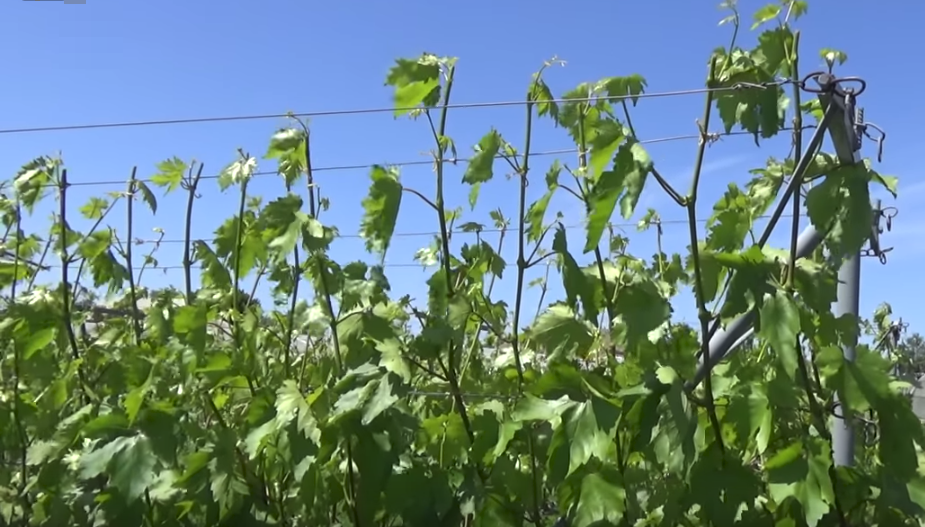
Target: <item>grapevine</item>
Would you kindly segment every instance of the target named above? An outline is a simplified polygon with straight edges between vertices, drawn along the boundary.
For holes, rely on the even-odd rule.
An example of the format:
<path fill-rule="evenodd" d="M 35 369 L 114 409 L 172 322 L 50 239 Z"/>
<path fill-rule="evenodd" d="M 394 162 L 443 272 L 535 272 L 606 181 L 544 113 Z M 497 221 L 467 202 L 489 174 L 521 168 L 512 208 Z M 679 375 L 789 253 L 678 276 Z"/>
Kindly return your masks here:
<path fill-rule="evenodd" d="M 123 191 L 89 199 L 75 220 L 66 163 L 58 156 L 30 160 L 0 191 L 0 219 L 5 230 L 0 253 L 0 525 L 242 526 L 246 525 L 453 526 L 899 526 L 925 523 L 925 475 L 918 468 L 925 435 L 890 361 L 862 342 L 862 320 L 832 314 L 839 261 L 861 250 L 872 233 L 871 186 L 896 194 L 897 178 L 878 174 L 869 160 L 848 164 L 804 141 L 825 116 L 822 98 L 808 97 L 796 22 L 807 12 L 805 1 L 791 0 L 762 7 L 754 16 L 756 44 L 744 47 L 741 14 L 729 3 L 732 41 L 705 62 L 704 110 L 696 124 L 699 142 L 688 189 L 676 189 L 662 173 L 634 128 L 633 109 L 644 101 L 649 86 L 641 74 L 605 77 L 555 96 L 546 81 L 561 60 L 546 61 L 526 86 L 524 131 L 489 129 L 474 148 L 463 175 L 472 209 L 497 177 L 510 176 L 519 184 L 513 209 L 490 214 L 499 239 L 460 243 L 453 233 L 487 228 L 446 205 L 447 166 L 459 158 L 452 134 L 452 86 L 465 80 L 455 58 L 429 54 L 397 60 L 386 75 L 397 118 L 413 118 L 433 134 L 434 195 L 405 185 L 398 166 L 372 166 L 359 231 L 376 263 L 335 261 L 328 251 L 341 232 L 325 218 L 330 205 L 313 173 L 311 127 L 296 117 L 273 134 L 263 156 L 240 150 L 216 180 L 236 209 L 208 241 L 192 239 L 196 199 L 206 188 L 202 164 L 169 157 L 148 177 L 134 168 Z M 700 180 L 716 127 L 762 141 L 784 132 L 793 138 L 790 153 L 755 169 L 747 186 L 730 185 L 703 223 Z M 158 194 L 181 194 L 185 207 L 182 286 L 152 290 L 142 280 L 145 270 L 160 267 L 155 255 L 164 232 L 147 254 L 133 247 L 136 207 L 158 212 Z M 423 200 L 439 232 L 416 257 L 428 268 L 426 300 L 392 295 L 384 263 L 404 201 Z M 632 253 L 627 238 L 611 229 L 613 215 L 634 218 L 643 192 L 664 192 L 688 220 L 688 247 L 684 254 L 662 252 L 660 213 L 649 209 L 639 225 L 658 234 L 659 250 L 651 258 Z M 756 312 L 756 334 L 722 361 L 711 358 L 709 336 L 736 317 Z M 557 159 L 545 173 L 535 171 L 534 130 L 552 124 L 573 141 L 576 155 Z M 835 466 L 830 422 L 836 415 L 860 423 L 854 465 Z M 574 198 L 586 215 L 583 247 L 568 244 L 565 225 L 550 207 L 554 194 Z M 755 231 L 757 222 L 776 207 L 791 207 L 790 245 L 772 248 Z M 248 186 L 263 163 L 274 166 L 287 191 L 265 203 Z M 798 235 L 804 218 L 827 237 L 807 258 L 798 258 Z M 676 320 L 672 305 L 684 289 L 695 296 L 696 326 Z M 46 232 L 26 232 L 35 208 L 56 201 L 55 220 Z M 523 302 L 531 271 L 546 267 L 538 306 Z M 515 276 L 514 298 L 495 295 L 495 284 L 505 272 Z M 847 54 L 822 50 L 830 69 L 843 66 Z M 272 285 L 272 307 L 255 294 L 259 281 Z M 546 298 L 550 280 L 562 280 L 564 299 Z M 125 205 L 125 225 L 108 222 L 117 204 Z M 812 156 L 804 175 L 790 179 L 805 152 Z M 842 357 L 845 344 L 858 345 L 854 363 Z M 881 334 L 888 325 L 886 306 L 875 316 Z M 527 200 L 530 185 L 546 189 L 536 201 Z M 503 259 L 504 245 L 516 247 L 516 261 Z"/>

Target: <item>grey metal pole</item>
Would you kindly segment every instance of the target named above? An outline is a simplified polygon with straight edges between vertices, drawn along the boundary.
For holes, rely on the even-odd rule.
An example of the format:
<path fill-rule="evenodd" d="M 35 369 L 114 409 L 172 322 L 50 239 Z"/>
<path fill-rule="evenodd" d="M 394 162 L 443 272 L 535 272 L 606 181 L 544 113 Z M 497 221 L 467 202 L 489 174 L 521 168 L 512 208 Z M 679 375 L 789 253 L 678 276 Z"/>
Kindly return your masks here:
<path fill-rule="evenodd" d="M 859 312 L 859 294 L 861 263 L 860 254 L 856 254 L 847 258 L 843 263 L 838 274 L 837 299 L 834 311 L 836 316 L 849 315 L 856 318 Z M 833 460 L 836 466 L 852 466 L 854 461 L 854 452 L 855 436 L 852 424 L 849 417 L 845 415 L 845 410 L 839 406 L 836 393 L 836 409 L 832 424 Z M 843 345 L 843 354 L 846 361 L 855 361 L 856 355 L 856 343 L 850 342 Z"/>
<path fill-rule="evenodd" d="M 736 319 L 723 329 L 718 330 L 711 339 L 709 344 L 710 364 L 716 364 L 739 345 L 743 340 L 753 332 L 756 315 L 756 311 L 751 311 Z M 797 242 L 797 259 L 804 258 L 811 254 L 820 245 L 824 238 L 824 234 L 809 224 L 800 235 Z M 706 372 L 702 359 L 693 378 L 688 381 L 687 388 L 691 389 L 699 384 L 705 376 Z"/>
<path fill-rule="evenodd" d="M 859 133 L 857 119 L 858 113 L 855 106 L 855 96 L 853 92 L 842 93 L 837 97 L 830 94 L 819 94 L 820 103 L 839 107 L 842 111 L 841 119 L 831 125 L 829 133 L 838 158 L 843 164 L 852 164 L 861 162 L 861 137 Z M 861 257 L 859 251 L 844 260 L 838 274 L 837 299 L 833 311 L 836 316 L 849 315 L 858 321 Z M 831 425 L 833 461 L 836 466 L 853 466 L 855 449 L 855 433 L 852 420 L 840 405 L 836 394 L 835 401 L 835 409 Z M 846 361 L 856 361 L 856 342 L 843 343 L 843 356 Z"/>

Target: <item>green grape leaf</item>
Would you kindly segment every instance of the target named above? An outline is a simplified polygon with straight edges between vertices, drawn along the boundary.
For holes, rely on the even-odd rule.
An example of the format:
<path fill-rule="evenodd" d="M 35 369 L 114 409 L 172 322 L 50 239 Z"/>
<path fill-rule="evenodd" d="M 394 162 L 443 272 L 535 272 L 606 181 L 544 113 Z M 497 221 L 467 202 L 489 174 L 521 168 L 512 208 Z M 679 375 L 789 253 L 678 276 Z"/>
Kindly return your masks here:
<path fill-rule="evenodd" d="M 277 160 L 277 172 L 283 176 L 287 185 L 291 185 L 297 181 L 306 169 L 307 157 L 308 134 L 307 129 L 297 128 L 283 128 L 275 132 L 272 136 L 266 153 L 263 158 Z"/>
<path fill-rule="evenodd" d="M 34 212 L 35 205 L 42 200 L 54 181 L 53 175 L 62 161 L 43 156 L 34 159 L 20 168 L 13 180 L 13 188 L 20 204 L 30 213 Z"/>
<path fill-rule="evenodd" d="M 805 442 L 797 441 L 770 457 L 765 464 L 767 474 L 769 496 L 779 504 L 792 497 L 802 505 L 805 522 L 810 527 L 815 527 L 830 510 L 830 506 L 834 501 L 834 493 L 828 471 L 832 464 L 829 444 L 817 438 L 806 438 Z"/>
<path fill-rule="evenodd" d="M 377 165 L 372 168 L 370 176 L 372 182 L 367 196 L 362 202 L 364 213 L 361 221 L 360 234 L 366 241 L 366 249 L 374 253 L 378 253 L 384 258 L 394 232 L 402 197 L 402 187 L 398 177 L 398 170 L 394 168 L 387 168 Z"/>
<path fill-rule="evenodd" d="M 173 157 L 156 164 L 157 173 L 150 177 L 151 182 L 160 187 L 165 187 L 167 193 L 174 191 L 179 187 L 188 168 L 187 164 L 177 157 Z"/>
<path fill-rule="evenodd" d="M 611 525 L 618 525 L 622 521 L 625 510 L 626 494 L 619 472 L 608 468 L 595 473 L 591 473 L 584 476 L 581 481 L 580 491 L 572 522 L 575 527 L 589 527 L 606 522 Z"/>
<path fill-rule="evenodd" d="M 540 198 L 530 205 L 525 215 L 527 224 L 527 239 L 532 242 L 538 242 L 544 231 L 544 221 L 547 210 L 552 197 L 559 186 L 558 178 L 561 172 L 561 166 L 556 159 L 552 164 L 547 172 L 545 177 L 547 188 L 547 192 Z"/>
<path fill-rule="evenodd" d="M 760 310 L 760 324 L 758 333 L 761 338 L 765 339 L 774 351 L 783 369 L 791 379 L 795 379 L 798 366 L 798 354 L 802 352 L 797 347 L 797 337 L 801 329 L 799 308 L 791 297 L 779 289 L 774 295 L 766 295 Z"/>
<path fill-rule="evenodd" d="M 149 208 L 153 214 L 156 214 L 158 205 L 156 197 L 149 187 L 142 181 L 136 179 L 135 184 L 136 188 L 141 192 L 142 199 Z"/>
<path fill-rule="evenodd" d="M 395 66 L 390 69 L 386 78 L 386 84 L 395 87 L 394 96 L 395 118 L 408 113 L 422 104 L 428 107 L 436 105 L 440 95 L 440 80 L 441 68 L 435 57 L 426 54 L 418 59 L 398 59 Z"/>
<path fill-rule="evenodd" d="M 634 281 L 621 287 L 617 296 L 615 311 L 620 316 L 625 327 L 625 333 L 627 348 L 634 349 L 643 342 L 648 340 L 648 334 L 662 325 L 669 319 L 671 312 L 671 307 L 669 303 L 663 296 L 654 282 L 637 277 Z"/>
<path fill-rule="evenodd" d="M 850 166 L 841 166 L 829 173 L 821 183 L 812 187 L 807 194 L 806 199 L 807 213 L 812 224 L 821 231 L 828 231 L 828 245 L 833 251 L 833 258 L 858 252 L 870 235 L 873 216 L 869 186 L 874 174 L 864 162 Z"/>
<path fill-rule="evenodd" d="M 567 236 L 564 225 L 560 223 L 557 228 L 551 248 L 559 255 L 559 263 L 568 305 L 573 311 L 577 311 L 577 303 L 580 298 L 584 314 L 584 318 L 593 325 L 597 325 L 598 310 L 589 277 L 584 272 L 578 265 L 573 256 L 568 252 L 567 241 Z"/>
<path fill-rule="evenodd" d="M 571 405 L 564 410 L 561 421 L 554 431 L 550 444 L 547 464 L 550 478 L 554 481 L 561 481 L 573 474 L 587 464 L 593 457 L 606 458 L 610 443 L 607 432 L 599 426 L 592 401 L 586 401 Z"/>
<path fill-rule="evenodd" d="M 592 181 L 597 181 L 609 162 L 610 163 L 625 137 L 623 126 L 614 119 L 604 119 L 595 124 L 595 131 L 593 140 L 590 141 L 590 152 L 588 164 L 590 171 L 588 175 Z"/>
<path fill-rule="evenodd" d="M 267 204 L 260 212 L 259 223 L 263 232 L 262 236 L 268 248 L 276 250 L 276 259 L 285 259 L 295 248 L 301 237 L 304 225 L 308 220 L 308 216 L 301 209 L 304 202 L 300 196 L 291 193 Z"/>
<path fill-rule="evenodd" d="M 582 357 L 587 355 L 594 340 L 595 328 L 583 320 L 576 318 L 574 311 L 564 305 L 559 304 L 552 306 L 538 317 L 528 332 L 530 337 L 538 347 L 553 355 L 569 357 L 575 355 Z"/>
<path fill-rule="evenodd" d="M 208 315 L 205 306 L 201 305 L 181 306 L 176 312 L 172 322 L 173 330 L 177 333 L 185 336 L 188 343 L 192 345 L 196 351 L 204 351 L 207 333 Z"/>
<path fill-rule="evenodd" d="M 559 107 L 551 90 L 541 77 L 539 73 L 534 73 L 528 98 L 536 103 L 538 116 L 548 116 L 557 121 L 559 117 Z"/>
<path fill-rule="evenodd" d="M 298 432 L 317 441 L 321 435 L 318 425 L 309 405 L 309 400 L 318 396 L 314 394 L 307 398 L 300 392 L 297 384 L 291 380 L 286 380 L 281 388 L 277 389 L 277 398 L 275 404 L 277 429 L 281 429 L 290 423 L 294 421 Z"/>
<path fill-rule="evenodd" d="M 131 503 L 140 497 L 154 481 L 155 477 L 154 470 L 156 459 L 152 450 L 150 440 L 144 436 L 133 436 L 127 440 L 125 445 L 116 452 L 112 459 L 110 467 L 111 471 L 111 484 Z"/>
<path fill-rule="evenodd" d="M 584 250 L 585 253 L 591 252 L 600 243 L 600 239 L 613 213 L 617 200 L 620 195 L 621 213 L 626 220 L 632 216 L 644 186 L 647 177 L 653 166 L 652 161 L 645 149 L 636 141 L 627 141 L 620 146 L 615 159 L 613 169 L 602 173 L 597 182 L 593 185 L 589 198 L 590 211 L 588 216 L 587 239 Z"/>
<path fill-rule="evenodd" d="M 495 129 L 491 129 L 486 135 L 482 137 L 475 149 L 475 153 L 468 163 L 462 179 L 463 182 L 472 186 L 469 198 L 470 207 L 474 209 L 477 201 L 479 186 L 483 183 L 488 182 L 493 176 L 493 165 L 495 160 L 498 156 L 502 143 L 502 137 Z"/>
<path fill-rule="evenodd" d="M 890 371 L 893 367 L 889 361 L 865 346 L 856 346 L 855 361 L 845 361 L 842 348 L 835 346 L 827 346 L 817 353 L 816 363 L 821 377 L 828 388 L 836 390 L 839 396 L 841 404 L 850 412 L 864 412 L 877 406 L 879 402 L 892 396 Z"/>
<path fill-rule="evenodd" d="M 602 79 L 599 83 L 604 89 L 609 97 L 619 97 L 628 96 L 634 106 L 638 103 L 639 96 L 644 93 L 647 86 L 647 82 L 644 77 L 638 74 L 621 77 L 611 77 Z"/>
<path fill-rule="evenodd" d="M 83 217 L 90 220 L 97 220 L 102 218 L 110 205 L 108 201 L 99 197 L 91 197 L 86 204 L 81 207 L 80 211 Z"/>

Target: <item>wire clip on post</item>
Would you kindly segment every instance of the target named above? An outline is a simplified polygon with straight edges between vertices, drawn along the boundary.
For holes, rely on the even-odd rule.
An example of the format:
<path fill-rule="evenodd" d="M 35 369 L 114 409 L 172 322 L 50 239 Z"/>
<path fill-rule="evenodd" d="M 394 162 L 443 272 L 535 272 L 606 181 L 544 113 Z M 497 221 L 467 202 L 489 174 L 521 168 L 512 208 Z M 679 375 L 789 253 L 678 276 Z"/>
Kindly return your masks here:
<path fill-rule="evenodd" d="M 892 225 L 892 221 L 898 214 L 898 209 L 894 207 L 889 207 L 883 208 L 880 200 L 876 200 L 874 206 L 872 228 L 869 240 L 869 247 L 860 251 L 860 256 L 865 257 L 877 257 L 880 263 L 885 265 L 887 262 L 887 254 L 894 249 L 892 247 L 884 248 L 881 245 L 880 237 L 884 232 L 884 227 L 887 232 L 891 231 Z M 882 220 L 885 220 L 885 226 L 880 224 Z"/>
<path fill-rule="evenodd" d="M 828 130 L 838 157 L 842 163 L 852 164 L 858 161 L 857 152 L 861 149 L 863 137 L 868 134 L 867 127 L 874 128 L 882 133 L 877 140 L 882 147 L 883 134 L 879 127 L 864 123 L 864 111 L 857 106 L 857 97 L 866 91 L 866 81 L 858 77 L 836 77 L 832 73 L 814 72 L 803 78 L 802 89 L 817 95 L 822 107 L 827 109 L 833 106 L 836 113 L 833 117 Z M 809 87 L 806 83 L 813 79 L 819 87 Z"/>

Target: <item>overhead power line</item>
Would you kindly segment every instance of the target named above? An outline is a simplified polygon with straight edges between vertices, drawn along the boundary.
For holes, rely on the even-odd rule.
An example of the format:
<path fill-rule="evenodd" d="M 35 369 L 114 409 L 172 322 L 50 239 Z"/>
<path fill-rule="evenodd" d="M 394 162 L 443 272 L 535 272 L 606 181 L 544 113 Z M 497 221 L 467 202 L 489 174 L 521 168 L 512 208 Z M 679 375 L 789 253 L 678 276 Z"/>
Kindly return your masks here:
<path fill-rule="evenodd" d="M 369 114 L 394 112 L 400 110 L 409 111 L 419 109 L 419 107 L 402 108 L 390 107 L 374 107 L 372 108 L 337 110 L 276 114 L 259 114 L 138 121 L 130 121 L 106 123 L 96 123 L 0 129 L 0 134 L 14 134 L 59 131 L 66 131 L 168 125 L 277 119 L 291 117 L 305 118 Z M 660 98 L 698 94 L 737 91 L 748 89 L 765 89 L 787 83 L 787 80 L 777 80 L 758 84 L 740 83 L 723 87 L 689 89 L 628 95 L 554 99 L 550 102 L 560 103 L 569 102 L 583 102 L 599 100 L 616 101 L 630 99 Z M 434 109 L 462 109 L 519 106 L 528 104 L 524 99 L 514 101 L 506 101 L 484 102 L 437 105 Z"/>

